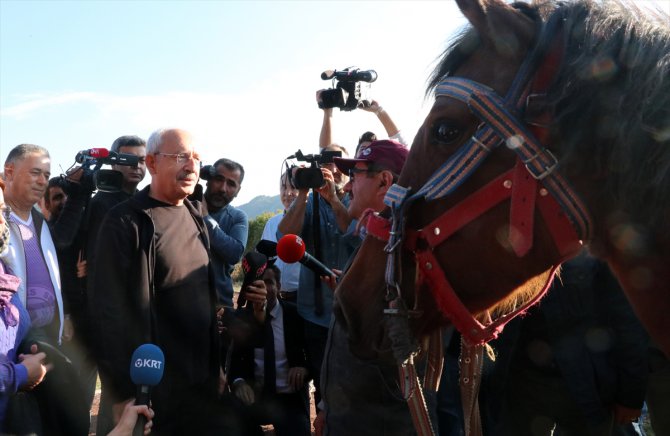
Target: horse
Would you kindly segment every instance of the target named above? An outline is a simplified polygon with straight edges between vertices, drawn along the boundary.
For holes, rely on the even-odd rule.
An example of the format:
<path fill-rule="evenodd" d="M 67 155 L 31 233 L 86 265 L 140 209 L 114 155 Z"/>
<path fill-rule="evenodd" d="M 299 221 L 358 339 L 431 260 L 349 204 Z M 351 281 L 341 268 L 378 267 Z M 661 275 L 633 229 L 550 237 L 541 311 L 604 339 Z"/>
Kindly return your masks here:
<path fill-rule="evenodd" d="M 434 104 L 417 133 L 398 183 L 387 194 L 388 211 L 367 220 L 368 232 L 356 256 L 335 291 L 336 314 L 346 324 L 351 352 L 361 359 L 383 359 L 391 354 L 394 321 L 406 322 L 415 338 L 422 338 L 447 324 L 454 324 L 468 343 L 480 344 L 494 338 L 508 319 L 537 302 L 561 263 L 587 247 L 592 254 L 607 261 L 644 326 L 666 354 L 670 356 L 670 202 L 670 37 L 669 18 L 661 13 L 642 13 L 634 4 L 612 1 L 577 0 L 568 2 L 505 3 L 501 0 L 457 0 L 458 7 L 471 24 L 447 47 L 429 81 L 428 92 L 436 95 Z"/>

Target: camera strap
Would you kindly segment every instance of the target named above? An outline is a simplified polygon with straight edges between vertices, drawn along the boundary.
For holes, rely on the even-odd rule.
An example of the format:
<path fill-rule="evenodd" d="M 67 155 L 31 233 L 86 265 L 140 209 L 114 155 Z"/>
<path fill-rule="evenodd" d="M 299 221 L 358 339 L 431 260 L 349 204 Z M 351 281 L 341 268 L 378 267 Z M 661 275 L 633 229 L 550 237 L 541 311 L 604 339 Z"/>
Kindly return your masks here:
<path fill-rule="evenodd" d="M 313 191 L 312 214 L 312 237 L 314 248 L 314 256 L 320 260 L 322 259 L 321 254 L 320 226 L 320 211 L 319 206 L 320 196 L 317 192 Z M 317 316 L 322 316 L 324 312 L 323 296 L 321 286 L 321 280 L 318 274 L 314 273 L 314 284 L 313 288 L 314 292 L 314 303 L 315 307 L 314 311 Z"/>

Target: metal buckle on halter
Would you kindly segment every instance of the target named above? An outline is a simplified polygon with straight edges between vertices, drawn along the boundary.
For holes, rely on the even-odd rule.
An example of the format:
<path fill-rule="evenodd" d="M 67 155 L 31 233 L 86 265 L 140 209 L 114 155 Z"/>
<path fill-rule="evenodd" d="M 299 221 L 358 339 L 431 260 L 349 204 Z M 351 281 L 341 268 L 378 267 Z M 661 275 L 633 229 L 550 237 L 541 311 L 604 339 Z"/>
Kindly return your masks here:
<path fill-rule="evenodd" d="M 524 113 L 524 121 L 528 124 L 543 128 L 549 128 L 551 120 L 551 114 L 547 100 L 547 93 L 533 93 L 535 94 L 530 94 L 526 97 L 526 101 Z"/>
<path fill-rule="evenodd" d="M 492 149 L 480 140 L 474 135 L 470 139 L 474 142 L 487 152 L 491 153 Z"/>
<path fill-rule="evenodd" d="M 552 173 L 558 164 L 558 160 L 549 149 L 543 149 L 542 151 L 537 153 L 531 157 L 527 159 L 522 161 L 529 172 L 536 180 L 542 180 Z M 531 167 L 530 163 L 538 158 L 543 152 L 553 161 L 549 166 L 544 166 L 544 171 L 537 175 Z"/>

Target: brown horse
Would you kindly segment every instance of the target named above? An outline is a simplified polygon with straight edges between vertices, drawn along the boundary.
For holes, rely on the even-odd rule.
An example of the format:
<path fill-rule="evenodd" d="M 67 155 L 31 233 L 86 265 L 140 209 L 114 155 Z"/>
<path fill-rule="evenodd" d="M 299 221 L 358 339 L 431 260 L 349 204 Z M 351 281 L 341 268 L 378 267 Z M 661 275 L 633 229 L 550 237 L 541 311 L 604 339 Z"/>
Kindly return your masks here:
<path fill-rule="evenodd" d="M 345 319 L 353 352 L 363 358 L 380 358 L 389 343 L 382 312 L 396 287 L 415 316 L 409 316 L 414 335 L 421 336 L 454 318 L 439 301 L 449 284 L 467 310 L 482 322 L 491 314 L 508 312 L 536 294 L 558 264 L 577 252 L 574 245 L 562 246 L 570 232 L 589 246 L 592 253 L 606 260 L 622 284 L 636 312 L 655 341 L 670 355 L 670 22 L 670 17 L 645 14 L 629 3 L 580 1 L 561 3 L 507 4 L 499 0 L 456 0 L 471 25 L 447 48 L 428 86 L 438 97 L 416 136 L 398 184 L 410 191 L 394 205 L 395 238 L 403 238 L 395 251 L 384 239 L 368 235 L 336 292 L 336 313 Z M 487 155 L 448 195 L 415 196 L 447 162 L 461 162 L 455 158 L 474 135 L 474 151 Z M 494 203 L 485 187 L 497 183 L 512 192 L 523 177 L 532 182 L 528 191 Z M 522 121 L 509 136 L 497 128 L 483 137 L 481 129 L 496 123 L 496 115 Z M 477 111 L 473 102 L 480 94 L 498 102 L 486 117 Z M 556 199 L 560 212 L 547 213 L 536 205 L 547 196 Z M 517 146 L 534 140 L 540 147 L 536 154 L 524 157 Z M 569 221 L 571 231 L 556 231 L 551 215 Z M 435 242 L 430 235 L 441 233 L 440 225 L 463 221 Z M 424 280 L 437 268 L 444 273 L 445 281 Z M 528 198 L 531 209 L 521 221 L 513 209 L 523 209 Z M 423 255 L 433 255 L 436 262 L 427 262 Z M 548 161 L 533 170 L 536 160 Z M 386 263 L 396 266 L 389 275 Z M 446 212 L 450 217 L 434 224 Z M 467 202 L 479 193 L 480 201 Z"/>

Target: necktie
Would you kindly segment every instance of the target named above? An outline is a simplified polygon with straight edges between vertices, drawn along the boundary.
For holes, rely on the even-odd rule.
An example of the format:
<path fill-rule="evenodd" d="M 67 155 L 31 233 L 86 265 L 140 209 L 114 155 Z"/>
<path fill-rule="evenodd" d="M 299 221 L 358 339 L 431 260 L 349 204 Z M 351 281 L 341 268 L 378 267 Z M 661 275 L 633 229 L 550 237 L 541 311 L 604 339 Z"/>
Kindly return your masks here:
<path fill-rule="evenodd" d="M 268 312 L 267 315 L 264 326 L 265 331 L 264 340 L 264 385 L 263 389 L 265 393 L 276 393 L 276 372 L 275 359 L 274 336 L 272 325 L 272 315 Z"/>

